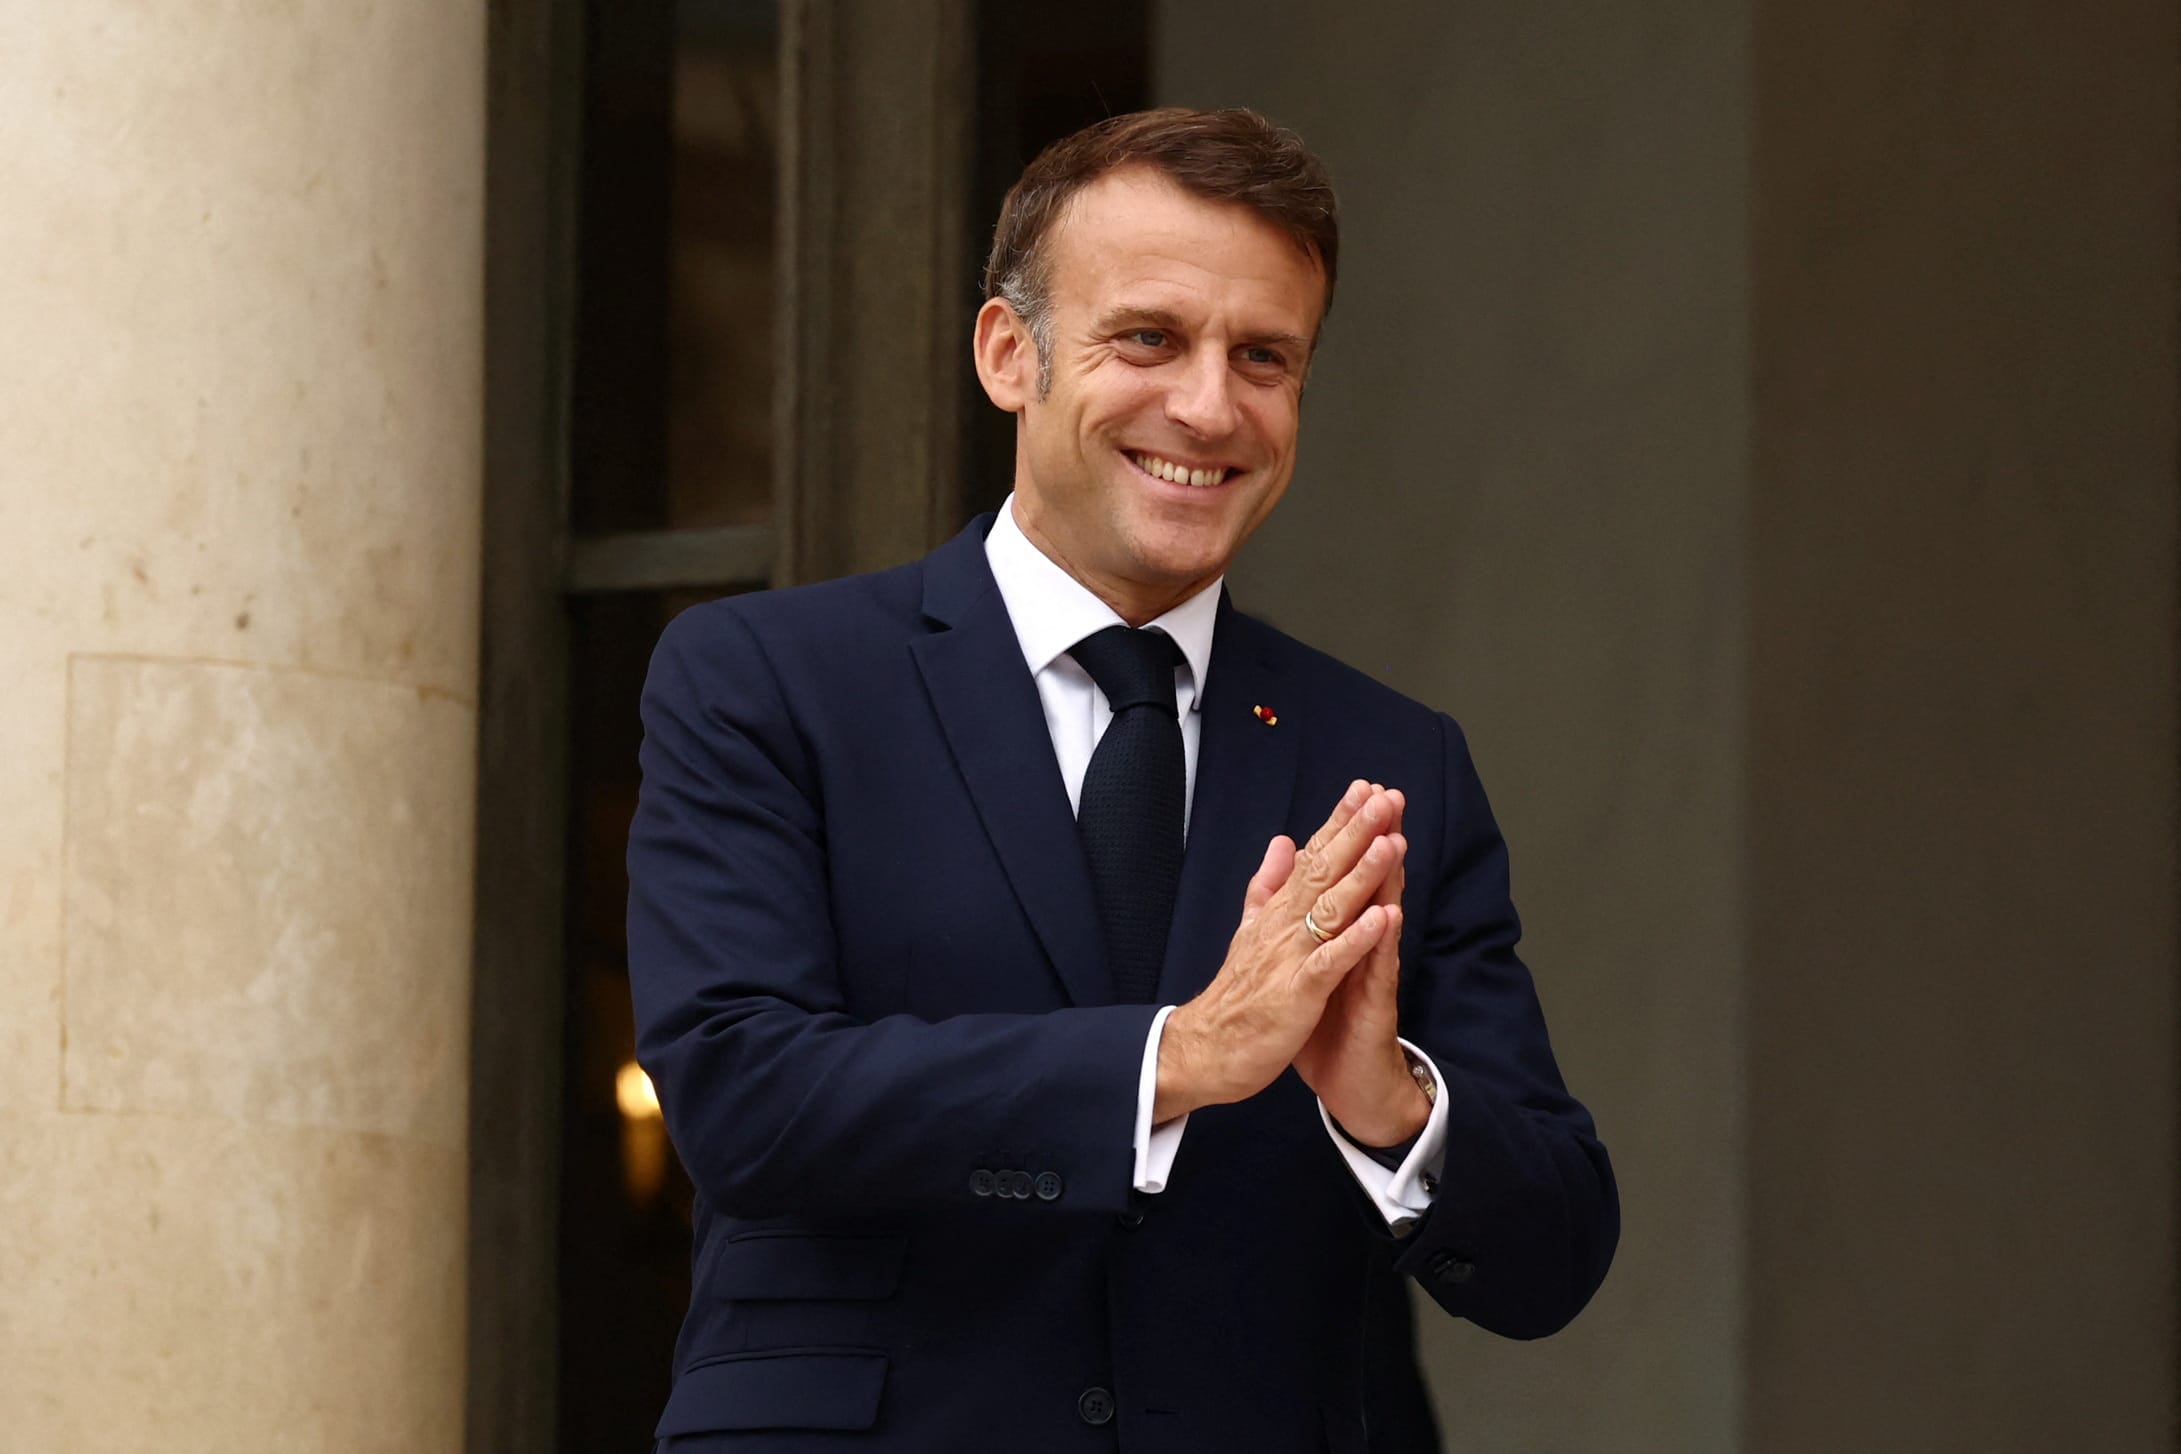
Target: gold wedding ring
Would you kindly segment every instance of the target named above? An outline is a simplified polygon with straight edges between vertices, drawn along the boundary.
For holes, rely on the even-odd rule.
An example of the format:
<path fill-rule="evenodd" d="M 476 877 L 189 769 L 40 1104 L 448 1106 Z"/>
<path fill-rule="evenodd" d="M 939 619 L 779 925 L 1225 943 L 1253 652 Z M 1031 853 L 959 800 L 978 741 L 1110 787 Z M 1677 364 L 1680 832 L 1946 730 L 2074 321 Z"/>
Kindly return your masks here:
<path fill-rule="evenodd" d="M 1329 943 L 1335 936 L 1327 932 L 1317 925 L 1312 912 L 1306 911 L 1303 922 L 1306 930 L 1319 944 Z"/>

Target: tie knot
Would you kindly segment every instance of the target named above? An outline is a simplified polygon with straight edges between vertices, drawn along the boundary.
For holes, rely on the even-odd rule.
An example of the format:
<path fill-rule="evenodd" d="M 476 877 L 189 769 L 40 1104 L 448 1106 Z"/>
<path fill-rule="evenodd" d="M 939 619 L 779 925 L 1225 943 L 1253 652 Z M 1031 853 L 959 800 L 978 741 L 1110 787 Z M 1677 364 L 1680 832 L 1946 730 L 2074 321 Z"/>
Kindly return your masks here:
<path fill-rule="evenodd" d="M 1115 715 L 1131 706 L 1150 705 L 1162 707 L 1169 715 L 1177 715 L 1173 671 L 1186 659 L 1175 641 L 1163 633 L 1117 625 L 1092 634 L 1076 644 L 1069 653 L 1094 679 Z"/>

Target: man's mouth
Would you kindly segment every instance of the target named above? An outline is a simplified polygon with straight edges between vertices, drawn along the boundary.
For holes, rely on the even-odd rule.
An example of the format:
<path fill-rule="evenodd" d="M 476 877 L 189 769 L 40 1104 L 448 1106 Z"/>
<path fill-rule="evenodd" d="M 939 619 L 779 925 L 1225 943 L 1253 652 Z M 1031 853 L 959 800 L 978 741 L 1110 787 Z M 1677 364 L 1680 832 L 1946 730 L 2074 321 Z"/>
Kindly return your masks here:
<path fill-rule="evenodd" d="M 1154 477 L 1176 484 L 1197 488 L 1204 488 L 1220 484 L 1240 471 L 1229 467 L 1216 465 L 1196 468 L 1141 451 L 1128 451 L 1127 456 L 1138 468 Z"/>

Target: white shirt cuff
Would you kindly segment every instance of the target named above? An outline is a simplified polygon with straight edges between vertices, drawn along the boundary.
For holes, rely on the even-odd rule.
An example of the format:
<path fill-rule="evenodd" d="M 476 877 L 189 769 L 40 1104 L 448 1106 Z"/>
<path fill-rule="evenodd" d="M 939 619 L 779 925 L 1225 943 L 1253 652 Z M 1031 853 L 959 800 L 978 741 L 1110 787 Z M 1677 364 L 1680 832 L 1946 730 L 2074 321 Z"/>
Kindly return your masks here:
<path fill-rule="evenodd" d="M 1437 1087 L 1427 1121 L 1415 1143 L 1398 1168 L 1390 1170 L 1366 1154 L 1338 1129 L 1320 1101 L 1319 1112 L 1327 1131 L 1351 1171 L 1393 1230 L 1406 1231 L 1429 1210 L 1443 1169 L 1448 1105 L 1443 1078 L 1430 1058 L 1404 1039 L 1398 1043 L 1428 1069 Z"/>
<path fill-rule="evenodd" d="M 1159 1126 L 1151 1124 L 1156 1097 L 1159 1050 L 1164 1027 L 1175 1006 L 1165 1006 L 1158 1011 L 1150 1027 L 1140 1071 L 1134 1135 L 1134 1190 L 1153 1195 L 1164 1190 L 1188 1120 L 1187 1112 Z"/>

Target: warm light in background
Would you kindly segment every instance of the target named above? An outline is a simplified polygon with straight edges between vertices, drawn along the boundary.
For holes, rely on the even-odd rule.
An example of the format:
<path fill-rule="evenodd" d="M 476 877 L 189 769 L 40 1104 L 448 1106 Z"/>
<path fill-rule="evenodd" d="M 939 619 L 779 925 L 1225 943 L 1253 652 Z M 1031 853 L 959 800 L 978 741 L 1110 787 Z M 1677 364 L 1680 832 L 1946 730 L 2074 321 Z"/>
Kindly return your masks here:
<path fill-rule="evenodd" d="M 662 1112 L 653 1084 L 639 1064 L 632 1060 L 622 1066 L 616 1074 L 616 1097 L 621 1114 L 630 1121 L 654 1120 L 661 1118 Z"/>
<path fill-rule="evenodd" d="M 637 1205 L 648 1206 L 656 1201 L 663 1186 L 666 1168 L 667 1141 L 661 1108 L 652 1082 L 639 1064 L 632 1060 L 623 1064 L 615 1075 L 615 1097 L 622 1117 L 620 1137 L 625 1188 Z"/>

